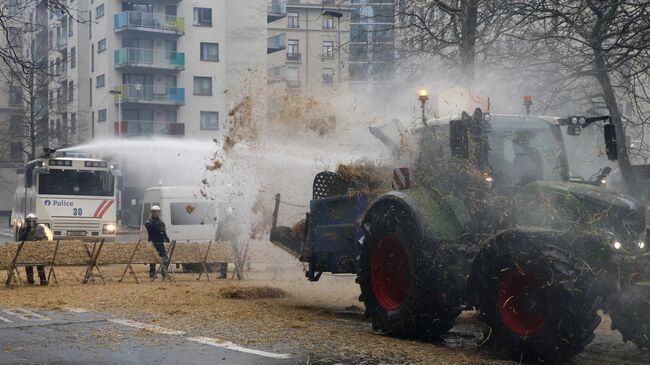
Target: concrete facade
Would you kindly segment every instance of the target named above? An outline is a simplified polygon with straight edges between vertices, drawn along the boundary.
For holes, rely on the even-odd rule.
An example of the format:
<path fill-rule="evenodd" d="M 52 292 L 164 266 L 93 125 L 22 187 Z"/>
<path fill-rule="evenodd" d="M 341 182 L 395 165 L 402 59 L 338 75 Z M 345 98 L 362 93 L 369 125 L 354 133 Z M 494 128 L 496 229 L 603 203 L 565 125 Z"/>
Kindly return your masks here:
<path fill-rule="evenodd" d="M 290 0 L 280 5 L 280 2 L 270 2 L 269 6 L 277 4 L 281 6 L 287 6 L 283 17 L 269 17 L 268 36 L 268 59 L 269 67 L 268 76 L 269 84 L 284 84 L 288 90 L 313 90 L 331 86 L 346 80 L 348 71 L 349 9 L 349 1 Z"/>

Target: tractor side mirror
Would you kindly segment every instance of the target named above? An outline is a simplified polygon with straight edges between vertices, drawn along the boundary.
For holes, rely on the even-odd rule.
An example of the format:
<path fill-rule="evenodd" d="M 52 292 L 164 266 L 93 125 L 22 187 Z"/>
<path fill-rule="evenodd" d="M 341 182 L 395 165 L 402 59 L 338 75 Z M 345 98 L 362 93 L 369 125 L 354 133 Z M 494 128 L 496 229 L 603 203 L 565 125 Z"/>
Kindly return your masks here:
<path fill-rule="evenodd" d="M 613 161 L 617 159 L 618 155 L 617 146 L 617 139 L 614 124 L 605 124 L 604 127 L 604 138 L 605 142 L 606 152 L 608 159 Z"/>
<path fill-rule="evenodd" d="M 454 157 L 466 159 L 469 158 L 469 123 L 465 120 L 451 120 L 450 123 L 450 147 L 452 156 Z"/>

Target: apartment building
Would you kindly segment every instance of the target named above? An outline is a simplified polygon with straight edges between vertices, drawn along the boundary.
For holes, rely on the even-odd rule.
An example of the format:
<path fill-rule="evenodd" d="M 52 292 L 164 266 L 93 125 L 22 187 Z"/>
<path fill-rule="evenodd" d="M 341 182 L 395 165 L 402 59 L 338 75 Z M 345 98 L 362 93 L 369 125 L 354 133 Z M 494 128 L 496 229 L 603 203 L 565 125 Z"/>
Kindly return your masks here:
<path fill-rule="evenodd" d="M 347 80 L 348 57 L 347 44 L 349 37 L 349 1 L 335 0 L 268 0 L 268 42 L 267 47 L 269 68 L 268 73 L 269 84 L 280 84 L 290 90 L 317 90 Z"/>
<path fill-rule="evenodd" d="M 95 0 L 76 2 L 69 0 L 69 6 L 79 15 L 72 18 L 64 14 L 49 14 L 51 47 L 50 65 L 57 76 L 50 91 L 50 104 L 64 117 L 49 122 L 55 128 L 59 125 L 79 131 L 83 139 L 110 137 L 135 137 L 165 135 L 199 138 L 212 138 L 222 129 L 230 103 L 238 96 L 238 88 L 248 75 L 247 70 L 257 68 L 266 69 L 264 51 L 266 10 L 259 1 L 163 0 Z"/>
<path fill-rule="evenodd" d="M 47 95 L 48 85 L 47 64 L 47 15 L 44 5 L 40 4 L 36 9 L 26 9 L 20 5 L 19 0 L 9 0 L 4 3 L 4 26 L 8 33 L 6 37 L 0 37 L 1 47 L 10 47 L 15 51 L 14 59 L 4 59 L 0 64 L 0 215 L 10 215 L 15 189 L 21 183 L 19 175 L 23 169 L 27 160 L 49 144 L 49 134 L 47 120 Z M 28 64 L 28 70 L 36 70 L 33 74 L 24 71 L 20 64 Z"/>
<path fill-rule="evenodd" d="M 209 141 L 221 134 L 228 120 L 228 111 L 246 93 L 245 86 L 250 78 L 264 78 L 254 70 L 266 70 L 266 8 L 260 0 L 93 0 L 82 1 L 67 0 L 73 17 L 65 13 L 49 14 L 50 64 L 53 76 L 48 97 L 51 110 L 49 124 L 52 130 L 73 129 L 79 137 L 75 140 L 59 140 L 59 145 L 106 138 L 145 138 L 163 136 Z M 162 166 L 141 166 L 141 161 L 121 161 L 124 176 L 120 185 L 118 208 L 124 219 L 139 214 L 139 206 L 145 187 L 159 184 L 169 172 Z"/>

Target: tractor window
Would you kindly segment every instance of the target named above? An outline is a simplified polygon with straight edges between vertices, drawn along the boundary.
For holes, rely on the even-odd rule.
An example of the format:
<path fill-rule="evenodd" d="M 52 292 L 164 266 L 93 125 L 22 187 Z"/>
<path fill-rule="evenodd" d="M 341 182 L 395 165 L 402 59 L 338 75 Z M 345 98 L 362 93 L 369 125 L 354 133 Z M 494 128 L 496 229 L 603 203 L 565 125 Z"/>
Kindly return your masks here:
<path fill-rule="evenodd" d="M 538 180 L 563 180 L 562 143 L 556 137 L 552 130 L 552 126 L 545 121 L 537 118 L 515 117 L 496 117 L 492 122 L 493 129 L 488 135 L 490 147 L 489 162 L 492 167 L 495 179 L 506 185 L 519 185 Z"/>

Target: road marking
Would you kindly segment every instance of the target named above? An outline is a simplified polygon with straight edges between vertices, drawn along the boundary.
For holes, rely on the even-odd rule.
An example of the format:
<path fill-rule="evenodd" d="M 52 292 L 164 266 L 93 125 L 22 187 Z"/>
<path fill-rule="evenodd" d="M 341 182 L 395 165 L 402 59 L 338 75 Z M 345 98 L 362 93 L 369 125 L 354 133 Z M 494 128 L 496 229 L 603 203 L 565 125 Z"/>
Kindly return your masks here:
<path fill-rule="evenodd" d="M 227 341 L 221 341 L 216 339 L 205 337 L 192 337 L 187 340 L 199 343 L 227 349 L 240 352 L 253 354 L 266 357 L 278 359 L 289 359 L 291 355 L 285 354 L 281 354 L 251 349 L 239 346 L 231 342 Z"/>
<path fill-rule="evenodd" d="M 67 307 L 63 307 L 64 310 L 75 313 L 86 313 L 89 311 L 83 308 Z"/>
<path fill-rule="evenodd" d="M 2 321 L 6 323 L 12 323 L 14 322 L 4 317 L 0 316 L 0 321 Z"/>
<path fill-rule="evenodd" d="M 23 320 L 28 321 L 47 321 L 51 320 L 50 318 L 31 311 L 24 308 L 18 308 L 14 309 L 6 309 L 2 310 L 3 312 L 17 317 Z"/>
<path fill-rule="evenodd" d="M 155 325 L 147 324 L 126 319 L 110 319 L 107 321 L 114 323 L 126 326 L 145 330 L 156 333 L 168 335 L 183 335 L 187 332 L 182 331 L 169 329 Z"/>

